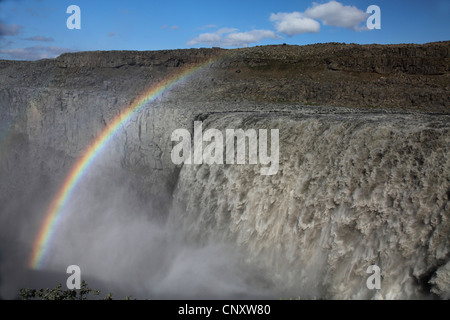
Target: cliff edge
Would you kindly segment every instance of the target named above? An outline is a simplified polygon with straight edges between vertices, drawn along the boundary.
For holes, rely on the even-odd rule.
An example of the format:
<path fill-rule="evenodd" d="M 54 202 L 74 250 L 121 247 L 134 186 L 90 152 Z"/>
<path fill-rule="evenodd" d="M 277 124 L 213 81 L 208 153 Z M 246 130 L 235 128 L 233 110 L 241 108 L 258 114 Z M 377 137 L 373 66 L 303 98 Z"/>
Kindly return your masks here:
<path fill-rule="evenodd" d="M 32 62 L 0 61 L 0 84 L 3 90 L 10 88 L 52 88 L 100 90 L 114 90 L 118 92 L 135 94 L 161 79 L 174 69 L 201 63 L 209 59 L 213 62 L 205 74 L 178 93 L 178 98 L 184 101 L 241 101 L 294 103 L 365 108 L 388 108 L 440 113 L 449 113 L 450 99 L 450 41 L 424 44 L 370 45 L 331 43 L 301 46 L 289 45 L 276 45 L 226 50 L 221 48 L 153 51 L 124 51 L 84 52 L 64 54 L 55 59 Z"/>

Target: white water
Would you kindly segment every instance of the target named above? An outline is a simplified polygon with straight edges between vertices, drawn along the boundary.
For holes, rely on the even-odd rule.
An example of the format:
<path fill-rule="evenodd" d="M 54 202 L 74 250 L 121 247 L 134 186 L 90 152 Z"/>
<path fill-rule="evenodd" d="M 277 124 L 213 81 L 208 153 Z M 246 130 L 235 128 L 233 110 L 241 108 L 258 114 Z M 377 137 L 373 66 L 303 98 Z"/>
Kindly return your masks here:
<path fill-rule="evenodd" d="M 291 296 L 348 299 L 370 298 L 381 299 L 416 298 L 431 297 L 430 290 L 444 298 L 449 296 L 450 202 L 449 197 L 450 165 L 450 141 L 448 117 L 428 119 L 424 116 L 404 115 L 333 115 L 272 116 L 209 116 L 209 127 L 221 130 L 228 128 L 280 128 L 280 170 L 275 176 L 261 176 L 257 165 L 185 165 L 181 171 L 175 196 L 175 207 L 170 220 L 193 243 L 230 243 L 247 255 L 249 261 L 255 261 L 269 273 L 275 291 L 284 296 Z M 367 268 L 374 264 L 381 267 L 381 290 L 367 290 Z"/>
<path fill-rule="evenodd" d="M 129 141 L 120 134 L 80 183 L 65 207 L 65 217 L 57 229 L 44 265 L 44 270 L 58 273 L 58 282 L 46 282 L 43 287 L 53 287 L 59 282 L 65 283 L 67 265 L 78 264 L 91 287 L 107 292 L 114 291 L 116 299 L 131 295 L 140 298 L 287 298 L 292 297 L 338 299 L 450 298 L 449 236 L 450 126 L 449 116 L 342 112 L 307 109 L 300 111 L 266 113 L 250 112 L 210 114 L 203 122 L 203 129 L 280 129 L 280 161 L 278 173 L 271 176 L 261 175 L 260 165 L 183 165 L 174 193 L 165 196 L 172 205 L 167 219 L 161 219 L 162 211 L 144 196 L 153 190 L 153 184 L 146 188 L 138 178 L 152 173 L 153 163 L 140 167 L 130 162 L 130 168 L 120 168 L 125 153 L 124 143 L 140 144 L 136 137 L 140 122 L 130 126 Z M 14 298 L 19 288 L 34 286 L 23 277 L 43 278 L 43 273 L 29 274 L 16 266 L 24 265 L 32 242 L 48 203 L 42 200 L 40 207 L 30 200 L 31 211 L 11 209 L 12 215 L 3 214 L 1 228 L 3 238 L 1 252 L 1 297 Z M 367 268 L 374 264 L 381 268 L 381 290 L 369 290 L 366 286 Z M 61 162 L 47 160 L 46 165 L 57 167 Z M 45 184 L 35 181 L 39 188 L 48 192 Z M 170 137 L 171 130 L 166 131 L 161 136 Z M 27 162 L 20 147 L 17 152 Z M 44 149 L 43 158 L 51 160 Z"/>

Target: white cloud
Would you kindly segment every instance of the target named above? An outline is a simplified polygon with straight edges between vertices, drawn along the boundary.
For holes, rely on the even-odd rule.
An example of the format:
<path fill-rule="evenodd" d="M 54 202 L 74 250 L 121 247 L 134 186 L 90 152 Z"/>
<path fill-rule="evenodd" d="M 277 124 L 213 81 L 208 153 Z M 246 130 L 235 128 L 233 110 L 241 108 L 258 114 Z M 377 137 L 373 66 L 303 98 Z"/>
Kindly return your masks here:
<path fill-rule="evenodd" d="M 54 39 L 50 37 L 38 36 L 32 36 L 34 37 L 25 38 L 24 40 L 32 41 L 47 42 L 53 42 L 54 40 Z"/>
<path fill-rule="evenodd" d="M 238 31 L 238 29 L 234 28 L 222 28 L 215 32 L 218 34 L 221 35 L 225 34 L 230 33 L 232 33 Z"/>
<path fill-rule="evenodd" d="M 345 6 L 341 3 L 333 0 L 329 2 L 324 4 L 313 3 L 313 6 L 305 11 L 305 15 L 308 17 L 319 20 L 325 25 L 348 28 L 350 29 L 357 30 L 361 27 L 358 26 L 363 22 L 366 21 L 369 15 L 364 11 L 360 10 L 354 6 Z"/>
<path fill-rule="evenodd" d="M 365 30 L 365 28 L 359 25 L 366 20 L 369 15 L 364 11 L 360 10 L 354 6 L 346 6 L 341 3 L 334 0 L 332 0 L 327 3 L 321 4 L 313 2 L 311 7 L 308 8 L 305 12 L 277 13 L 271 13 L 270 20 L 275 23 L 276 32 L 290 36 L 305 33 L 318 33 L 320 30 L 320 21 L 325 25 L 348 28 L 354 30 Z"/>
<path fill-rule="evenodd" d="M 254 30 L 246 32 L 238 32 L 237 33 L 238 29 L 232 28 L 222 28 L 213 33 L 203 33 L 198 36 L 187 43 L 189 45 L 193 45 L 204 44 L 213 46 L 230 47 L 235 47 L 246 46 L 252 43 L 258 42 L 264 39 L 274 39 L 281 38 L 276 33 L 270 30 Z"/>
<path fill-rule="evenodd" d="M 187 44 L 190 45 L 204 44 L 209 45 L 216 45 L 221 41 L 222 37 L 220 34 L 216 33 L 202 33 L 197 37 L 189 41 Z"/>
<path fill-rule="evenodd" d="M 290 13 L 278 13 L 276 14 L 272 13 L 270 17 L 270 21 L 275 22 L 275 27 L 278 32 L 286 35 L 291 36 L 298 34 L 307 33 L 318 33 L 320 30 L 320 23 L 315 20 L 305 16 L 303 13 L 297 12 Z"/>
<path fill-rule="evenodd" d="M 8 56 L 12 59 L 27 60 L 36 60 L 48 58 L 54 58 L 58 56 L 63 53 L 70 52 L 74 51 L 66 48 L 57 47 L 53 46 L 49 47 L 39 46 L 35 46 L 33 47 L 24 48 L 8 49 L 0 50 L 0 54 Z"/>
<path fill-rule="evenodd" d="M 23 27 L 22 25 L 12 24 L 13 25 L 8 25 L 0 22 L 0 36 L 14 36 L 18 34 Z"/>
<path fill-rule="evenodd" d="M 239 29 L 231 28 L 222 28 L 213 33 L 203 33 L 201 34 L 197 37 L 189 41 L 187 44 L 190 45 L 204 44 L 209 45 L 220 45 L 220 44 L 223 40 L 223 35 L 225 34 L 234 32 L 238 30 Z"/>
<path fill-rule="evenodd" d="M 258 42 L 264 39 L 277 39 L 282 37 L 276 35 L 274 31 L 268 30 L 254 30 L 246 32 L 231 33 L 226 36 L 224 40 L 224 46 L 246 46 L 252 43 Z"/>
<path fill-rule="evenodd" d="M 217 26 L 213 24 L 208 24 L 210 25 L 206 25 L 199 28 L 201 30 L 213 28 L 217 28 Z"/>
<path fill-rule="evenodd" d="M 272 13 L 269 20 L 274 23 L 275 29 L 279 34 L 290 36 L 306 33 L 317 33 L 321 31 L 321 26 L 320 22 L 325 25 L 336 27 L 342 27 L 354 30 L 366 30 L 366 28 L 361 26 L 361 23 L 365 22 L 369 14 L 361 10 L 354 6 L 348 6 L 334 0 L 332 0 L 324 4 L 319 4 L 315 2 L 304 12 L 286 12 Z M 234 47 L 246 46 L 252 43 L 259 42 L 264 39 L 280 39 L 281 37 L 271 30 L 254 30 L 246 32 L 236 32 L 239 30 L 232 28 L 223 28 L 213 32 L 203 33 L 186 43 L 192 45 L 204 44 L 213 46 Z M 210 25 L 200 28 L 202 29 L 215 27 L 215 25 Z"/>

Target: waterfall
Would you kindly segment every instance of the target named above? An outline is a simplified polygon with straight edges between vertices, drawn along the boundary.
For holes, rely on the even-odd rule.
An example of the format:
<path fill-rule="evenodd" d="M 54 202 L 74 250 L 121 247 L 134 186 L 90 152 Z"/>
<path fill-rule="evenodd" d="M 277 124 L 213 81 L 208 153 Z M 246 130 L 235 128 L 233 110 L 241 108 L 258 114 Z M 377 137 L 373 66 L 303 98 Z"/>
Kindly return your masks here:
<path fill-rule="evenodd" d="M 338 299 L 388 299 L 430 297 L 433 293 L 448 298 L 450 231 L 450 188 L 450 134 L 449 117 L 440 115 L 376 113 L 318 113 L 299 112 L 280 115 L 247 113 L 209 115 L 203 127 L 221 130 L 237 128 L 248 129 L 279 129 L 280 161 L 278 174 L 270 176 L 260 175 L 258 166 L 248 164 L 238 165 L 183 165 L 174 195 L 174 203 L 169 222 L 173 227 L 183 231 L 187 241 L 200 244 L 227 243 L 246 255 L 247 260 L 262 266 L 273 282 L 276 289 L 286 295 Z M 369 290 L 365 283 L 368 277 L 367 268 L 375 264 L 381 268 L 381 290 Z"/>

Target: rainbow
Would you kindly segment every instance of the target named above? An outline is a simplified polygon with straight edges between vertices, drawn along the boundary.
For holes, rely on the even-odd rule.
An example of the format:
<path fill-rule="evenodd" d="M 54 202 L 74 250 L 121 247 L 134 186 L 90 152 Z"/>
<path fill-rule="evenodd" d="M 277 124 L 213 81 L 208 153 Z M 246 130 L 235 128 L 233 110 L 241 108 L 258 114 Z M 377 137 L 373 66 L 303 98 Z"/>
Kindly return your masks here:
<path fill-rule="evenodd" d="M 163 94 L 177 85 L 185 81 L 204 67 L 212 63 L 214 59 L 210 59 L 205 62 L 198 64 L 194 66 L 186 67 L 151 87 L 146 91 L 134 102 L 117 115 L 85 150 L 70 171 L 56 195 L 53 199 L 44 217 L 44 220 L 35 239 L 29 261 L 29 267 L 33 269 L 38 269 L 42 267 L 44 258 L 49 250 L 52 238 L 59 223 L 64 216 L 63 209 L 70 197 L 74 189 L 92 164 L 104 148 L 118 131 L 133 115 L 137 111 L 147 104 L 152 102 Z"/>

